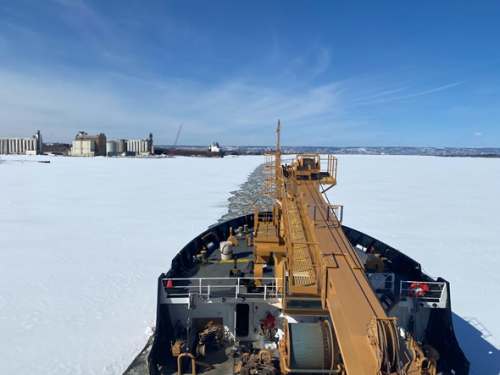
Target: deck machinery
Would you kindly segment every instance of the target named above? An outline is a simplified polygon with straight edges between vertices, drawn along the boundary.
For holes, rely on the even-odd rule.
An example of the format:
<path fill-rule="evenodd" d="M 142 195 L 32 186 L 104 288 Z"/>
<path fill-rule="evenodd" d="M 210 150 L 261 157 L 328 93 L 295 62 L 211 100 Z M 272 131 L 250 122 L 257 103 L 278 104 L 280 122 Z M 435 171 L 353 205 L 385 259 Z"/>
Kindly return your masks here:
<path fill-rule="evenodd" d="M 157 322 L 154 343 L 149 358 L 150 374 L 170 374 L 183 371 L 181 357 L 191 360 L 194 375 L 197 364 L 208 368 L 207 373 L 276 374 L 419 375 L 468 375 L 469 364 L 457 342 L 452 325 L 449 283 L 440 278 L 435 280 L 424 274 L 417 262 L 395 249 L 365 234 L 342 225 L 343 206 L 330 204 L 325 192 L 337 184 L 337 159 L 331 155 L 300 154 L 285 162 L 280 152 L 280 124 L 278 120 L 278 139 L 276 152 L 266 154 L 264 194 L 275 199 L 273 206 L 254 206 L 258 196 L 248 210 L 254 212 L 211 228 L 189 243 L 173 258 L 171 270 L 159 277 Z M 216 326 L 230 345 L 262 339 L 267 319 L 276 315 L 277 345 L 273 351 L 262 350 L 257 359 L 235 368 L 229 351 L 217 367 L 201 361 L 201 352 L 209 359 L 201 333 L 198 347 L 187 342 L 199 339 L 192 331 L 197 324 L 199 332 Z M 216 348 L 224 346 L 222 338 L 214 343 Z M 265 350 L 262 341 L 258 347 Z"/>
<path fill-rule="evenodd" d="M 365 267 L 344 234 L 341 226 L 342 206 L 329 204 L 324 193 L 336 184 L 337 159 L 330 155 L 309 154 L 297 155 L 289 165 L 282 165 L 279 144 L 280 125 L 278 121 L 278 147 L 275 153 L 266 154 L 265 194 L 276 198 L 272 221 L 265 217 L 256 221 L 255 228 L 254 250 L 256 263 L 268 263 L 271 257 L 275 257 L 277 277 L 283 276 L 283 311 L 285 315 L 308 315 L 329 317 L 321 331 L 326 337 L 326 345 L 321 346 L 330 353 L 322 353 L 325 360 L 326 369 L 333 373 L 344 371 L 348 374 L 401 374 L 414 373 L 435 374 L 438 353 L 429 347 L 432 357 L 411 356 L 400 336 L 396 318 L 388 317 L 365 273 Z M 286 325 L 285 339 L 279 342 L 281 371 L 285 373 L 292 372 L 290 358 L 294 342 L 290 337 L 290 325 Z M 423 353 L 424 349 L 413 340 L 412 345 L 418 353 Z M 259 208 L 255 207 L 255 217 L 259 217 Z"/>

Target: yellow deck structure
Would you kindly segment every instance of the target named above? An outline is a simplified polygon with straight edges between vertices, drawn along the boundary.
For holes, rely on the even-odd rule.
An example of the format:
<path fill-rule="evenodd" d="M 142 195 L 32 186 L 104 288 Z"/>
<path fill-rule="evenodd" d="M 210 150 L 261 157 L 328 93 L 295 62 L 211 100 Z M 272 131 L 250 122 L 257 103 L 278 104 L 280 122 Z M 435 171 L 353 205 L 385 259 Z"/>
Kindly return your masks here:
<path fill-rule="evenodd" d="M 285 289 L 284 314 L 301 314 L 300 308 L 303 301 L 312 301 L 303 311 L 304 315 L 326 315 L 330 317 L 333 327 L 335 346 L 339 352 L 332 353 L 335 367 L 350 375 L 364 375 L 423 374 L 412 361 L 399 339 L 395 318 L 388 318 L 366 276 L 363 264 L 342 231 L 339 216 L 339 208 L 324 200 L 324 192 L 336 185 L 337 159 L 330 155 L 309 154 L 296 156 L 290 164 L 282 166 L 279 145 L 279 126 L 278 122 L 278 151 L 266 155 L 265 177 L 266 183 L 265 194 L 276 198 L 276 205 L 263 216 L 256 210 L 256 218 L 254 258 L 257 263 L 265 261 L 274 255 L 277 274 L 283 275 L 283 285 Z M 290 372 L 290 346 L 286 339 L 280 344 L 281 366 L 285 373 Z M 287 300 L 300 300 L 299 304 L 287 304 Z"/>
<path fill-rule="evenodd" d="M 297 204 L 293 202 L 288 205 L 288 215 L 290 227 L 290 237 L 292 244 L 292 257 L 293 271 L 292 275 L 293 279 L 293 285 L 302 286 L 307 286 L 316 285 L 316 276 L 313 267 L 313 263 L 310 255 L 310 251 L 306 239 L 302 222 Z"/>

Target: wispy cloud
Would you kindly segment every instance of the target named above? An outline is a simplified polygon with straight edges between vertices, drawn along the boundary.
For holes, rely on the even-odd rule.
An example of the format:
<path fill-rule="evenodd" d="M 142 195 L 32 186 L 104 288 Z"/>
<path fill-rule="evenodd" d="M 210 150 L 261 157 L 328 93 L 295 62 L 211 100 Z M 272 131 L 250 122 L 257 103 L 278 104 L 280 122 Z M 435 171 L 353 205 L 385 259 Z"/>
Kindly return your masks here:
<path fill-rule="evenodd" d="M 288 58 L 288 64 L 285 68 L 286 71 L 294 74 L 299 71 L 301 71 L 303 76 L 306 71 L 308 77 L 316 77 L 328 71 L 331 63 L 331 50 L 317 41 L 313 43 L 300 53 Z"/>
<path fill-rule="evenodd" d="M 416 92 L 405 95 L 394 96 L 390 96 L 385 98 L 370 100 L 362 101 L 359 103 L 349 106 L 350 108 L 365 105 L 371 105 L 380 103 L 400 100 L 412 98 L 437 92 L 451 88 L 455 87 L 465 82 L 466 81 L 460 81 L 454 83 L 442 86 L 437 87 L 430 89 Z M 401 92 L 414 85 L 409 86 L 398 89 L 392 90 L 395 92 Z M 381 96 L 387 94 L 380 93 L 380 95 L 376 94 L 374 97 Z M 353 101 L 356 102 L 356 100 Z"/>
<path fill-rule="evenodd" d="M 185 124 L 185 138 L 195 143 L 203 144 L 207 142 L 206 136 L 210 135 L 225 143 L 245 143 L 252 130 L 256 134 L 272 125 L 280 117 L 288 128 L 301 127 L 305 123 L 314 124 L 317 128 L 331 131 L 342 124 L 343 120 L 338 100 L 339 90 L 336 84 L 320 86 L 298 93 L 292 93 L 282 89 L 257 85 L 237 80 L 214 86 L 207 86 L 194 81 L 178 80 L 164 82 L 165 89 L 160 89 L 157 81 L 141 81 L 134 83 L 127 79 L 127 85 L 133 85 L 136 90 L 121 92 L 120 85 L 124 83 L 120 76 L 110 77 L 99 86 L 78 82 L 69 83 L 54 77 L 32 77 L 0 71 L 0 80 L 4 83 L 0 88 L 0 124 L 9 124 L 4 130 L 5 135 L 31 134 L 35 130 L 41 128 L 47 140 L 61 140 L 70 141 L 76 131 L 83 129 L 90 132 L 105 131 L 109 137 L 120 137 L 131 138 L 144 137 L 144 132 L 153 131 L 159 141 L 170 143 L 169 135 L 182 120 Z M 256 144 L 266 144 L 266 138 L 261 138 Z M 301 142 L 289 138 L 290 144 Z"/>
<path fill-rule="evenodd" d="M 330 65 L 331 59 L 330 51 L 326 48 L 322 47 L 324 48 L 319 48 L 315 51 L 316 59 L 317 59 L 315 68 L 313 72 L 313 76 L 317 76 L 322 74 L 327 71 Z"/>
<path fill-rule="evenodd" d="M 475 135 L 473 136 L 479 137 L 483 135 L 484 134 L 480 132 L 476 132 L 472 134 Z"/>
<path fill-rule="evenodd" d="M 449 88 L 455 87 L 465 82 L 466 81 L 460 81 L 455 83 L 442 86 L 428 90 L 419 92 L 412 94 L 395 98 L 393 99 L 405 99 L 428 94 L 448 89 Z"/>
<path fill-rule="evenodd" d="M 78 25 L 79 28 L 83 26 L 94 29 L 97 27 L 104 32 L 110 32 L 110 24 L 102 15 L 97 12 L 83 0 L 52 0 L 56 3 L 60 5 L 67 10 L 67 17 L 71 16 L 70 19 L 71 20 L 70 25 Z"/>
<path fill-rule="evenodd" d="M 352 101 L 361 101 L 373 99 L 386 96 L 400 92 L 404 91 L 416 85 L 415 82 L 414 84 L 404 85 L 400 87 L 393 89 L 389 89 L 382 91 L 380 91 L 374 94 L 367 96 L 363 96 L 355 99 Z"/>

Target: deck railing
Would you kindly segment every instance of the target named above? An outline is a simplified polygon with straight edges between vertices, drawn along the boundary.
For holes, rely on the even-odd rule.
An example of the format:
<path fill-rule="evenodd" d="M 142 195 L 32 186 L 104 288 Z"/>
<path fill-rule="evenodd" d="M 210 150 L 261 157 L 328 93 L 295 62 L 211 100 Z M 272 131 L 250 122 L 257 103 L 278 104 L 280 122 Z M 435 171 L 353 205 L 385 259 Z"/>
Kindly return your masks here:
<path fill-rule="evenodd" d="M 395 286 L 395 273 L 366 273 L 367 276 L 373 288 L 377 292 L 394 294 Z"/>
<path fill-rule="evenodd" d="M 337 205 L 325 204 L 323 205 L 316 205 L 312 206 L 313 208 L 313 221 L 318 222 L 323 222 L 334 227 L 338 227 L 342 224 L 343 218 L 343 205 Z"/>
<path fill-rule="evenodd" d="M 261 298 L 265 300 L 268 298 L 281 298 L 281 279 L 275 278 L 259 278 L 209 277 L 204 278 L 166 278 L 162 279 L 167 298 L 186 297 L 191 294 L 197 294 L 208 299 L 215 297 L 231 297 L 238 298 L 243 295 L 248 296 L 250 295 L 255 298 Z M 245 281 L 253 281 L 255 282 L 251 286 L 245 285 Z M 252 289 L 256 288 L 257 291 L 250 292 L 246 289 L 250 287 Z M 263 285 L 256 285 L 255 281 L 259 282 Z M 172 286 L 167 286 L 170 280 Z M 187 282 L 187 285 L 178 285 Z M 189 292 L 182 292 L 187 289 Z"/>

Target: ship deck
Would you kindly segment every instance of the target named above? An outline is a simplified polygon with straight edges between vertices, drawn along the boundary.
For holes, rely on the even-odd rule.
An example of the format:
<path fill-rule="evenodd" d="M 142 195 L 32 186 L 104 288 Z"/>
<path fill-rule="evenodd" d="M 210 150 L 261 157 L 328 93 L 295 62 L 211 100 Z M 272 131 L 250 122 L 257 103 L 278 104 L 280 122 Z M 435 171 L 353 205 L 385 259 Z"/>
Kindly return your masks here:
<path fill-rule="evenodd" d="M 190 294 L 204 295 L 209 298 L 259 298 L 280 297 L 277 286 L 280 281 L 275 278 L 275 270 L 273 265 L 267 265 L 263 270 L 262 278 L 257 278 L 253 271 L 253 245 L 247 246 L 246 236 L 237 237 L 239 246 L 233 248 L 234 260 L 221 260 L 219 248 L 215 248 L 210 254 L 205 262 L 194 264 L 191 268 L 180 266 L 172 277 L 164 279 L 165 294 L 167 298 L 163 303 L 175 303 L 176 297 L 186 297 Z M 411 279 L 407 274 L 394 272 L 387 269 L 382 273 L 368 272 L 366 273 L 384 309 L 386 309 L 406 292 L 401 290 L 401 282 L 405 282 Z M 366 250 L 352 246 L 364 266 L 369 256 Z M 172 287 L 167 287 L 168 280 L 172 280 Z M 234 273 L 235 261 L 236 261 L 237 274 Z"/>
<path fill-rule="evenodd" d="M 156 327 L 159 331 L 158 340 L 163 337 L 164 342 L 158 341 L 158 352 L 152 356 L 164 361 L 166 354 L 171 352 L 170 343 L 173 339 L 172 332 L 164 331 L 163 319 L 170 321 L 172 325 L 185 312 L 191 301 L 195 301 L 194 325 L 201 313 L 200 309 L 201 305 L 214 309 L 221 305 L 221 312 L 241 304 L 270 304 L 277 312 L 282 288 L 278 287 L 274 265 L 267 265 L 262 274 L 262 285 L 255 285 L 256 276 L 253 271 L 253 238 L 250 232 L 251 243 L 247 246 L 247 235 L 236 236 L 239 246 L 232 248 L 236 263 L 237 273 L 233 274 L 234 260 L 222 261 L 218 241 L 229 237 L 230 227 L 234 229 L 246 223 L 251 229 L 253 225 L 253 216 L 247 216 L 213 227 L 190 242 L 174 257 L 169 273 L 160 275 L 159 294 L 159 322 Z M 383 260 L 383 272 L 366 271 L 367 278 L 386 312 L 408 297 L 408 283 L 405 290 L 404 282 L 427 281 L 432 288 L 437 287 L 420 300 L 420 307 L 430 307 L 423 304 L 432 304 L 434 313 L 440 313 L 438 323 L 451 324 L 448 317 L 435 308 L 441 295 L 449 293 L 436 284 L 447 284 L 442 281 L 438 283 L 421 273 L 420 264 L 397 250 L 363 233 L 350 228 L 344 227 L 346 235 L 361 262 L 365 266 L 370 257 L 370 250 Z M 235 374 L 235 364 L 241 361 L 242 356 L 233 356 L 232 349 L 241 345 L 258 344 L 254 341 L 242 341 L 251 337 L 240 336 L 236 326 L 236 334 L 230 342 L 225 341 L 221 349 L 210 351 L 209 355 L 201 360 L 213 365 L 212 371 L 200 366 L 197 371 L 212 375 Z M 177 370 L 177 357 L 163 363 L 162 374 L 175 374 Z M 209 248 L 205 262 L 193 262 L 193 257 L 200 253 L 204 245 Z M 207 313 L 207 318 L 213 319 L 214 313 Z M 279 354 L 271 350 L 272 357 L 276 358 Z M 257 313 L 256 309 L 250 309 L 250 314 Z M 171 319 L 169 312 L 175 311 Z M 260 306 L 259 312 L 266 310 Z M 234 317 L 241 316 L 235 312 Z M 178 306 L 164 306 L 173 304 Z M 251 323 L 254 318 L 249 317 Z M 462 353 L 461 358 L 466 361 Z M 135 373 L 131 371 L 126 375 Z M 449 313 L 449 308 L 444 313 Z M 186 368 L 186 372 L 192 372 Z"/>
<path fill-rule="evenodd" d="M 276 283 L 274 265 L 266 265 L 263 269 L 262 278 L 256 278 L 253 271 L 253 244 L 247 245 L 247 241 L 246 236 L 235 236 L 238 241 L 238 246 L 233 247 L 233 260 L 222 260 L 219 248 L 216 248 L 210 252 L 205 262 L 198 263 L 189 268 L 183 266 L 178 269 L 172 279 L 173 288 L 166 288 L 168 297 L 174 297 L 190 293 L 205 294 L 209 293 L 211 297 L 235 297 L 237 288 L 239 297 L 250 297 L 256 293 L 273 293 Z M 237 272 L 234 272 L 235 264 Z"/>
<path fill-rule="evenodd" d="M 164 280 L 165 289 L 167 296 L 172 298 L 185 296 L 191 293 L 203 295 L 209 294 L 211 298 L 222 297 L 235 297 L 237 289 L 237 297 L 251 297 L 263 292 L 266 287 L 268 295 L 272 296 L 272 292 L 276 290 L 276 282 L 274 265 L 268 265 L 264 267 L 261 281 L 262 285 L 256 285 L 253 270 L 253 244 L 247 245 L 246 236 L 237 237 L 238 246 L 233 248 L 234 260 L 222 260 L 219 248 L 212 249 L 206 261 L 195 264 L 190 267 L 182 263 L 173 276 Z M 378 282 L 371 282 L 378 295 L 383 294 L 385 298 L 381 301 L 385 308 L 401 294 L 401 281 L 410 280 L 406 274 L 390 272 L 393 276 L 382 281 L 378 276 Z M 369 256 L 366 250 L 352 246 L 364 266 Z M 367 272 L 368 278 L 377 277 L 375 273 Z M 167 287 L 168 280 L 172 280 L 172 287 Z M 237 270 L 234 274 L 235 263 Z"/>
<path fill-rule="evenodd" d="M 206 296 L 208 290 L 210 298 L 215 299 L 224 297 L 229 298 L 235 297 L 235 288 L 239 285 L 238 297 L 257 297 L 263 290 L 264 285 L 269 286 L 269 291 L 273 290 L 272 280 L 275 276 L 274 265 L 267 266 L 263 274 L 263 286 L 258 287 L 249 284 L 255 277 L 252 270 L 253 262 L 253 245 L 247 246 L 246 236 L 237 237 L 239 246 L 232 248 L 238 271 L 237 275 L 233 275 L 234 260 L 226 261 L 221 260 L 220 250 L 216 247 L 209 255 L 206 262 L 195 265 L 189 269 L 183 266 L 175 272 L 173 279 L 173 288 L 165 288 L 168 297 L 174 300 L 188 293 L 193 293 Z M 202 366 L 197 366 L 197 373 L 201 372 L 208 375 L 235 374 L 236 365 L 243 359 L 242 355 L 233 354 L 233 349 L 241 346 L 259 348 L 259 343 L 255 341 L 238 341 L 234 343 L 225 342 L 220 349 L 211 351 L 209 355 L 200 360 L 212 366 L 210 370 Z M 392 286 L 383 281 L 380 285 L 387 299 L 384 304 L 389 304 L 394 301 L 400 292 L 398 286 L 401 280 L 408 279 L 404 274 L 395 274 L 391 281 Z M 163 374 L 177 374 L 177 357 L 175 360 L 162 368 Z M 362 262 L 365 265 L 369 255 L 364 248 L 353 247 Z M 183 360 L 185 373 L 192 373 L 189 364 L 190 360 L 186 358 Z M 279 354 L 277 349 L 270 349 L 272 357 L 278 358 Z M 379 295 L 382 291 L 373 286 Z M 392 287 L 393 293 L 387 293 Z M 256 356 L 250 354 L 249 357 Z"/>

